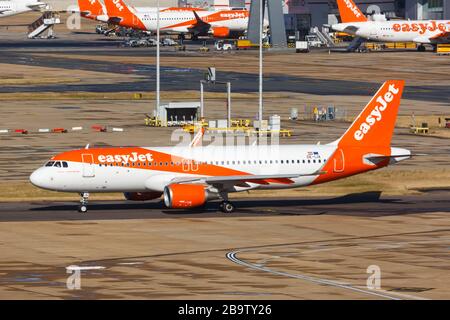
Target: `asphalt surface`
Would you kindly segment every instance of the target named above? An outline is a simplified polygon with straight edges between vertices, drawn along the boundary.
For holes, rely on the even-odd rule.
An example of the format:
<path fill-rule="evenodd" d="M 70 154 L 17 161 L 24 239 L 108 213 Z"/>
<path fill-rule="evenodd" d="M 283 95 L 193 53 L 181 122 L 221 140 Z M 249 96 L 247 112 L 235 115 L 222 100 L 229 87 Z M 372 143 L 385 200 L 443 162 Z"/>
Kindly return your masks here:
<path fill-rule="evenodd" d="M 337 215 L 375 217 L 395 215 L 402 215 L 439 212 L 450 212 L 450 190 L 436 190 L 413 196 L 382 196 L 380 191 L 346 195 L 341 197 L 303 198 L 299 199 L 287 198 L 260 199 L 256 198 L 245 198 L 233 200 L 237 210 L 231 214 L 224 214 L 218 210 L 218 202 L 210 202 L 205 207 L 187 210 L 166 209 L 161 201 L 151 202 L 109 201 L 94 201 L 90 203 L 88 213 L 82 214 L 77 212 L 77 203 L 71 202 L 36 202 L 0 203 L 0 222 L 19 221 L 50 221 L 73 220 L 112 220 L 135 219 L 188 218 L 211 218 L 228 216 L 232 217 L 290 215 L 294 216 L 311 215 Z"/>
<path fill-rule="evenodd" d="M 31 42 L 26 40 L 6 41 L 0 41 L 0 48 L 3 52 L 0 56 L 0 63 L 45 67 L 60 68 L 70 70 L 80 70 L 141 76 L 143 80 L 102 84 L 51 84 L 26 86 L 22 85 L 5 85 L 0 88 L 0 93 L 41 92 L 72 92 L 76 91 L 95 92 L 136 91 L 145 91 L 155 86 L 156 67 L 151 65 L 105 61 L 99 61 L 38 56 L 37 54 L 58 52 L 80 54 L 94 55 L 134 56 L 142 58 L 155 56 L 155 48 L 120 48 L 121 41 L 106 38 L 101 41 L 49 40 Z M 320 95 L 347 95 L 350 87 L 354 95 L 371 95 L 378 88 L 378 84 L 367 82 L 327 79 L 325 74 L 323 79 L 313 79 L 305 77 L 289 76 L 265 73 L 264 78 L 264 91 L 269 92 L 293 92 Z M 199 90 L 199 80 L 204 78 L 205 70 L 192 68 L 161 67 L 161 89 L 170 91 L 183 90 Z M 425 101 L 438 101 L 443 102 L 450 101 L 450 87 L 436 85 L 430 86 L 406 86 L 404 94 L 404 98 Z M 217 71 L 217 78 L 221 81 L 231 81 L 233 85 L 233 93 L 258 92 L 258 75 L 254 74 L 238 72 L 225 72 Z M 177 52 L 172 49 L 167 49 L 161 52 L 162 56 L 173 56 L 200 55 L 195 52 Z M 222 92 L 224 88 L 213 86 L 208 91 Z"/>

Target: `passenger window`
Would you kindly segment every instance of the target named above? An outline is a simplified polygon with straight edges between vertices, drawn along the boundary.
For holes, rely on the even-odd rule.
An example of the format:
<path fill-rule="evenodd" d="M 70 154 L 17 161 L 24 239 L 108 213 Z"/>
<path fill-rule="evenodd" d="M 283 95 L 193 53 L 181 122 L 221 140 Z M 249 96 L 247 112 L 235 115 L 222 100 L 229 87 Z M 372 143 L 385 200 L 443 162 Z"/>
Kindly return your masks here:
<path fill-rule="evenodd" d="M 48 167 L 52 167 L 53 166 L 55 162 L 54 161 L 50 161 L 46 163 L 45 166 Z"/>
<path fill-rule="evenodd" d="M 279 162 L 282 164 L 285 162 L 282 160 Z"/>

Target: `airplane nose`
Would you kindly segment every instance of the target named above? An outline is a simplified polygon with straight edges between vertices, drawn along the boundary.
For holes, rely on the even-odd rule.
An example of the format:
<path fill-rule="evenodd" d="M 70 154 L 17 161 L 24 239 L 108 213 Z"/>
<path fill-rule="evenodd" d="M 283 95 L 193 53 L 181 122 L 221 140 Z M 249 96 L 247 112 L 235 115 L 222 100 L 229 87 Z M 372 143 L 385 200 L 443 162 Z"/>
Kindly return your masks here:
<path fill-rule="evenodd" d="M 32 173 L 29 178 L 31 183 L 35 186 L 42 188 L 49 189 L 50 187 L 50 177 L 46 174 L 45 169 L 46 168 L 39 168 Z"/>

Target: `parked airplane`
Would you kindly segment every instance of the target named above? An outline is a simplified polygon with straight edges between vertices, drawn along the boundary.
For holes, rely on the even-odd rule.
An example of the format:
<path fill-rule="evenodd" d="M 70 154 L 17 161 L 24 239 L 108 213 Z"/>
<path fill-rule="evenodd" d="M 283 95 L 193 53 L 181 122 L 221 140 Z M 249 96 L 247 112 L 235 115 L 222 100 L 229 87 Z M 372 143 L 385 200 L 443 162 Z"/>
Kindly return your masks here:
<path fill-rule="evenodd" d="M 74 10 L 71 12 L 79 12 L 82 17 L 99 21 L 104 22 L 109 22 L 109 17 L 105 5 L 98 0 L 78 0 L 78 11 Z M 202 11 L 205 9 L 197 8 L 190 8 L 168 7 L 161 7 L 159 12 L 168 12 L 191 11 L 195 10 L 198 11 Z M 157 12 L 157 7 L 133 7 L 134 10 L 141 13 L 146 12 Z"/>
<path fill-rule="evenodd" d="M 346 33 L 370 40 L 389 42 L 414 42 L 419 44 L 418 51 L 425 51 L 425 44 L 430 44 L 434 46 L 440 43 L 450 43 L 450 20 L 415 20 L 369 21 L 355 4 L 352 0 L 337 0 L 339 10 L 342 22 L 330 26 L 333 30 Z"/>
<path fill-rule="evenodd" d="M 48 4 L 35 0 L 11 0 L 9 1 L 0 1 L 0 18 L 3 17 L 10 16 L 31 11 L 35 10 L 39 10 L 45 7 Z"/>
<path fill-rule="evenodd" d="M 242 35 L 247 29 L 249 13 L 247 10 L 238 10 L 200 11 L 189 9 L 190 10 L 168 11 L 164 11 L 160 12 L 160 33 L 192 34 L 194 37 L 211 34 L 215 37 L 224 38 Z M 105 4 L 109 18 L 109 22 L 122 26 L 152 32 L 156 32 L 157 26 L 157 12 L 140 12 L 128 6 L 121 0 L 105 0 Z"/>
<path fill-rule="evenodd" d="M 410 158 L 411 154 L 409 150 L 391 147 L 391 141 L 405 81 L 399 80 L 391 80 L 385 82 L 342 137 L 334 142 L 324 145 L 314 145 L 196 146 L 198 138 L 188 147 L 128 147 L 88 148 L 64 152 L 53 157 L 42 167 L 33 172 L 30 177 L 31 183 L 38 187 L 51 190 L 80 193 L 81 197 L 79 212 L 86 212 L 89 192 L 123 192 L 127 200 L 152 200 L 164 195 L 164 204 L 170 208 L 190 208 L 200 206 L 213 199 L 222 199 L 221 210 L 225 212 L 233 212 L 235 207 L 228 199 L 228 193 L 257 189 L 279 189 L 299 187 L 324 183 L 380 168 Z"/>

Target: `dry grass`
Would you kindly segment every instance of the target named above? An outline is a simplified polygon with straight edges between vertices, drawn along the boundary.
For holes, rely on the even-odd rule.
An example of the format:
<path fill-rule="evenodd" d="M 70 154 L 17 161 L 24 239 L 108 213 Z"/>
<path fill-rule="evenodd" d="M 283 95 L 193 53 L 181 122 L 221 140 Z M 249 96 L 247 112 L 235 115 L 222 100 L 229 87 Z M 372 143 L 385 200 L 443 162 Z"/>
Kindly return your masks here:
<path fill-rule="evenodd" d="M 254 190 L 249 193 L 238 193 L 232 194 L 232 198 L 239 198 L 251 196 L 260 197 L 280 197 L 335 196 L 372 191 L 381 191 L 386 195 L 396 195 L 415 194 L 424 189 L 443 188 L 450 188 L 450 169 L 428 170 L 404 170 L 384 169 L 320 185 L 305 188 L 278 190 Z M 78 195 L 73 193 L 54 192 L 40 189 L 32 185 L 27 181 L 11 181 L 0 183 L 2 191 L 0 195 L 0 202 L 11 202 L 48 200 L 79 201 Z M 91 200 L 124 200 L 122 193 L 106 193 L 104 194 L 92 194 Z"/>
<path fill-rule="evenodd" d="M 100 100 L 155 100 L 155 92 L 147 92 L 141 93 L 141 98 L 136 98 L 134 92 L 109 92 L 105 93 L 99 92 L 85 92 L 80 91 L 76 92 L 52 92 L 20 93 L 20 99 L 47 100 L 64 100 L 71 99 L 87 100 L 91 99 Z M 200 99 L 200 95 L 199 91 L 161 91 L 161 98 L 167 100 L 190 99 Z M 237 99 L 257 99 L 257 93 L 232 93 L 232 98 Z M 227 93 L 205 92 L 204 95 L 205 99 L 225 99 Z M 266 93 L 264 97 L 272 99 L 283 98 L 288 98 L 290 97 L 289 93 Z M 0 93 L 0 100 L 16 101 L 18 96 L 16 93 Z"/>

